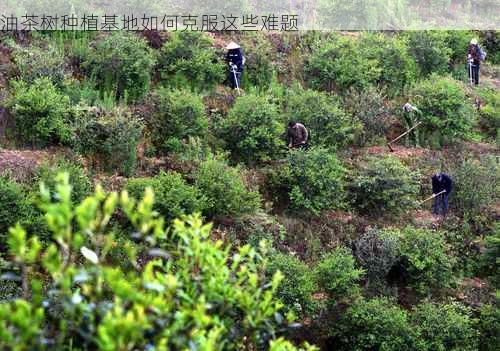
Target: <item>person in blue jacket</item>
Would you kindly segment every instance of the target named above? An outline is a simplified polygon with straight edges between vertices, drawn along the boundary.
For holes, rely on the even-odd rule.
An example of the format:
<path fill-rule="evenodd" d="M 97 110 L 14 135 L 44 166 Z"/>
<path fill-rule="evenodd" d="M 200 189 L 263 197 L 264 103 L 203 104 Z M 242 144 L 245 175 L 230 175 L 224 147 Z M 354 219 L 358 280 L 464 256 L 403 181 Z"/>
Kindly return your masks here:
<path fill-rule="evenodd" d="M 453 181 L 450 176 L 444 173 L 437 173 L 432 176 L 432 190 L 434 195 L 437 195 L 434 199 L 434 203 L 432 209 L 432 214 L 439 214 L 441 209 L 444 217 L 448 212 L 448 202 L 449 196 L 453 188 Z M 439 195 L 436 194 L 446 191 Z"/>
<path fill-rule="evenodd" d="M 226 56 L 226 61 L 229 67 L 228 79 L 233 89 L 240 88 L 241 86 L 241 78 L 245 62 L 245 59 L 242 48 L 235 42 L 232 42 L 227 45 L 226 49 L 228 50 Z"/>

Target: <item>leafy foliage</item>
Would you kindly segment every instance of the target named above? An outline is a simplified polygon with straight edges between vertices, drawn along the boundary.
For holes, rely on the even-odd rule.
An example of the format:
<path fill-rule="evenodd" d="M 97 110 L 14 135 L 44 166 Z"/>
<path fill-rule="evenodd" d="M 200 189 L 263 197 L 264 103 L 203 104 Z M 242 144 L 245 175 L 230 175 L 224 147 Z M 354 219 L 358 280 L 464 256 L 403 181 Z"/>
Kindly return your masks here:
<path fill-rule="evenodd" d="M 351 90 L 344 96 L 344 105 L 346 110 L 351 116 L 350 124 L 352 125 L 357 122 L 361 124 L 362 128 L 356 128 L 354 137 L 356 145 L 363 146 L 378 143 L 385 140 L 386 134 L 391 125 L 390 114 L 391 111 L 385 100 L 385 98 L 379 90 L 373 87 L 360 92 L 355 90 Z"/>
<path fill-rule="evenodd" d="M 498 90 L 486 88 L 478 91 L 481 101 L 481 107 L 479 111 L 479 124 L 480 126 L 487 136 L 494 140 L 500 141 L 500 94 Z"/>
<path fill-rule="evenodd" d="M 47 78 L 56 86 L 62 86 L 64 80 L 66 76 L 65 67 L 65 61 L 63 53 L 54 46 L 49 44 L 42 47 L 33 45 L 28 48 L 20 47 L 15 47 L 13 58 L 19 73 L 19 78 L 27 83 L 31 83 L 40 78 Z"/>
<path fill-rule="evenodd" d="M 308 81 L 311 87 L 328 91 L 337 90 L 345 90 L 352 87 L 359 90 L 363 90 L 376 83 L 381 73 L 381 70 L 376 59 L 369 58 L 363 54 L 357 41 L 343 37 L 336 37 L 326 42 L 322 41 L 318 43 L 305 67 Z"/>
<path fill-rule="evenodd" d="M 486 156 L 479 160 L 467 159 L 457 162 L 453 167 L 453 177 L 455 184 L 455 188 L 451 194 L 452 206 L 461 216 L 477 219 L 485 214 L 485 209 L 498 201 L 500 196 L 500 167 L 493 156 Z"/>
<path fill-rule="evenodd" d="M 399 252 L 399 234 L 389 230 L 370 229 L 354 242 L 354 255 L 357 261 L 365 271 L 365 276 L 370 284 L 375 285 L 386 283 L 387 276 L 396 263 L 398 262 L 400 257 Z"/>
<path fill-rule="evenodd" d="M 354 206 L 361 212 L 365 214 L 376 215 L 388 212 L 398 214 L 409 208 L 411 208 L 415 202 L 418 191 L 418 175 L 411 171 L 396 158 L 391 156 L 384 157 L 370 157 L 360 165 L 350 185 L 350 189 L 353 199 Z"/>
<path fill-rule="evenodd" d="M 161 172 L 158 176 L 151 178 L 136 178 L 130 179 L 127 183 L 126 188 L 132 197 L 139 199 L 144 193 L 146 188 L 150 188 L 154 191 L 156 200 L 154 208 L 165 220 L 168 224 L 176 218 L 181 218 L 187 214 L 198 213 L 202 213 L 206 206 L 206 199 L 200 193 L 198 189 L 187 184 L 180 174 L 172 172 Z"/>
<path fill-rule="evenodd" d="M 341 342 L 339 350 L 361 351 L 373 349 L 386 351 L 413 350 L 413 346 L 415 341 L 415 334 L 410 325 L 408 319 L 408 313 L 389 300 L 384 298 L 379 298 L 370 300 L 360 300 L 349 307 L 341 318 L 338 327 L 337 335 Z"/>
<path fill-rule="evenodd" d="M 422 81 L 416 85 L 412 91 L 416 105 L 422 112 L 420 118 L 424 124 L 418 128 L 426 134 L 427 143 L 429 144 L 431 135 L 437 136 L 439 144 L 448 143 L 455 138 L 466 138 L 471 136 L 471 129 L 474 119 L 472 107 L 467 98 L 462 84 L 449 77 L 444 77 L 433 74 L 426 80 Z"/>
<path fill-rule="evenodd" d="M 455 258 L 447 254 L 447 247 L 442 233 L 438 232 L 410 227 L 406 227 L 401 233 L 400 249 L 401 261 L 404 268 L 407 273 L 408 283 L 420 294 L 424 295 L 434 290 L 451 287 L 454 281 L 453 270 L 455 262 Z"/>
<path fill-rule="evenodd" d="M 292 311 L 300 316 L 309 316 L 314 312 L 316 307 L 312 297 L 315 290 L 315 282 L 314 277 L 309 267 L 296 257 L 288 254 L 279 253 L 275 253 L 270 260 L 268 267 L 268 274 L 271 276 L 279 270 L 283 275 L 283 279 L 277 291 L 277 295 L 284 304 L 285 308 Z"/>
<path fill-rule="evenodd" d="M 344 147 L 350 143 L 358 126 L 347 116 L 336 99 L 328 94 L 311 90 L 305 90 L 296 87 L 287 97 L 285 104 L 286 105 L 285 112 L 289 120 L 295 120 L 305 125 L 310 133 L 310 139 L 312 144 L 329 148 Z"/>
<path fill-rule="evenodd" d="M 497 222 L 490 235 L 486 236 L 485 240 L 485 251 L 481 259 L 483 275 L 484 274 L 489 277 L 494 287 L 500 287 L 499 257 L 500 259 L 500 224 Z"/>
<path fill-rule="evenodd" d="M 275 64 L 273 61 L 273 51 L 275 48 L 266 37 L 265 33 L 256 32 L 248 36 L 242 36 L 240 43 L 241 47 L 244 48 L 244 55 L 246 60 L 243 77 L 242 86 L 247 86 L 246 82 L 258 87 L 266 87 L 272 79 L 273 73 L 275 69 Z"/>
<path fill-rule="evenodd" d="M 285 130 L 285 123 L 281 120 L 276 106 L 268 101 L 267 97 L 253 94 L 248 94 L 241 97 L 237 100 L 226 118 L 222 120 L 218 128 L 219 135 L 227 142 L 227 147 L 231 150 L 233 158 L 238 161 L 243 161 L 248 164 L 272 159 L 281 154 L 285 146 L 282 136 Z"/>
<path fill-rule="evenodd" d="M 208 132 L 208 120 L 205 114 L 205 110 L 201 96 L 192 93 L 186 90 L 169 90 L 165 88 L 160 88 L 151 96 L 151 103 L 154 109 L 150 124 L 151 134 L 152 141 L 157 150 L 162 152 L 177 151 L 181 149 L 182 142 L 186 142 L 189 137 L 198 137 L 205 140 Z"/>
<path fill-rule="evenodd" d="M 363 33 L 360 39 L 359 50 L 359 54 L 364 54 L 368 58 L 378 61 L 381 71 L 378 83 L 386 89 L 392 96 L 402 92 L 405 88 L 409 86 L 416 80 L 417 74 L 417 66 L 414 59 L 409 52 L 409 47 L 406 38 L 399 36 L 388 37 L 380 33 Z"/>
<path fill-rule="evenodd" d="M 240 247 L 232 257 L 221 243 L 209 240 L 210 226 L 202 224 L 198 217 L 189 217 L 184 221 L 175 221 L 173 231 L 167 233 L 163 227 L 163 221 L 153 213 L 153 193 L 148 189 L 143 200 L 138 204 L 126 194 L 105 193 L 100 189 L 77 206 L 73 207 L 67 173 L 58 176 L 56 201 L 46 187 L 41 188 L 42 207 L 46 214 L 47 224 L 53 233 L 54 243 L 42 250 L 36 235 L 27 240 L 27 233 L 19 226 L 12 229 L 9 240 L 12 266 L 20 267 L 25 281 L 27 272 L 32 276 L 31 287 L 25 286 L 24 295 L 30 294 L 32 298 L 0 303 L 0 345 L 6 349 L 20 350 L 28 348 L 44 350 L 49 342 L 54 350 L 75 347 L 86 349 L 115 350 L 129 350 L 154 348 L 175 349 L 188 347 L 219 348 L 234 350 L 244 347 L 263 347 L 275 338 L 275 331 L 283 319 L 276 317 L 282 305 L 273 297 L 283 276 L 277 272 L 268 285 L 264 274 L 266 266 L 265 251 L 256 251 L 248 246 Z M 110 218 L 120 208 L 133 224 L 144 244 L 135 247 L 128 241 L 123 242 L 132 269 L 107 264 L 107 254 L 115 242 L 108 227 Z M 51 294 L 45 295 L 36 274 L 43 272 L 47 275 L 47 283 Z M 295 350 L 281 338 L 273 344 L 273 350 Z M 143 255 L 151 257 L 147 262 L 139 263 L 136 258 Z M 59 330 L 53 335 L 50 330 Z"/>
<path fill-rule="evenodd" d="M 118 98 L 128 97 L 132 100 L 136 100 L 144 96 L 147 92 L 149 88 L 152 70 L 156 60 L 152 51 L 148 46 L 145 40 L 136 35 L 122 31 L 118 31 L 97 42 L 87 60 L 83 62 L 83 66 L 88 72 L 89 76 L 94 78 L 103 91 L 112 92 Z"/>
<path fill-rule="evenodd" d="M 182 32 L 175 32 L 170 36 L 169 41 L 165 43 L 161 49 L 159 60 L 160 71 L 162 78 L 167 84 L 175 87 L 188 86 L 195 88 L 207 89 L 224 80 L 224 66 L 220 60 L 215 54 L 215 52 L 211 45 L 211 39 L 206 34 L 195 31 L 184 31 Z"/>
<path fill-rule="evenodd" d="M 424 351 L 443 351 L 447 350 L 456 351 L 468 351 L 477 350 L 477 332 L 474 327 L 474 321 L 472 318 L 470 309 L 458 303 L 441 304 L 439 305 L 426 302 L 417 306 L 411 316 L 412 323 L 417 327 L 423 341 L 418 349 Z"/>
<path fill-rule="evenodd" d="M 349 250 L 341 247 L 326 255 L 320 261 L 315 269 L 315 276 L 319 287 L 328 294 L 330 302 L 335 303 L 344 300 L 349 300 L 356 296 L 359 292 L 358 282 L 363 275 L 364 271 L 355 267 L 355 262 L 354 258 Z"/>
<path fill-rule="evenodd" d="M 76 148 L 84 155 L 92 158 L 95 166 L 108 172 L 116 172 L 126 175 L 131 175 L 135 170 L 137 155 L 137 145 L 142 134 L 143 124 L 140 120 L 123 109 L 118 107 L 108 111 L 84 107 L 81 112 L 76 122 Z"/>
<path fill-rule="evenodd" d="M 306 151 L 300 150 L 291 150 L 288 157 L 287 164 L 282 168 L 280 176 L 283 184 L 287 186 L 289 199 L 293 208 L 306 210 L 314 214 L 318 215 L 321 210 L 326 209 L 337 209 L 342 208 L 345 204 L 345 174 L 346 170 L 341 163 L 333 153 L 326 149 L 320 148 L 312 148 Z"/>
<path fill-rule="evenodd" d="M 72 139 L 72 129 L 70 125 L 70 116 L 71 108 L 69 104 L 69 98 L 61 94 L 53 84 L 49 78 L 37 78 L 30 84 L 23 81 L 12 81 L 13 93 L 13 97 L 9 103 L 12 108 L 15 119 L 17 131 L 24 141 L 33 144 L 49 145 L 70 143 Z"/>
<path fill-rule="evenodd" d="M 479 351 L 494 351 L 498 346 L 500 342 L 500 310 L 497 306 L 493 305 L 485 305 L 480 308 L 480 313 L 477 325 L 477 328 L 480 334 L 479 343 Z"/>
<path fill-rule="evenodd" d="M 452 54 L 452 50 L 448 47 L 446 42 L 447 38 L 446 32 L 440 31 L 409 31 L 404 34 L 408 39 L 408 45 L 411 53 L 419 67 L 420 75 L 426 76 L 432 73 L 442 74 L 448 72 L 449 64 Z M 464 51 L 467 48 L 463 48 Z"/>
<path fill-rule="evenodd" d="M 26 210 L 25 205 L 26 207 L 25 197 L 21 187 L 16 183 L 8 178 L 8 176 L 2 175 L 0 178 L 0 251 L 5 252 L 6 242 L 9 228 L 14 225 L 24 217 Z"/>
<path fill-rule="evenodd" d="M 91 193 L 93 186 L 93 182 L 82 165 L 77 162 L 70 161 L 63 158 L 59 158 L 53 162 L 42 164 L 36 171 L 33 181 L 35 191 L 38 192 L 40 184 L 44 184 L 51 189 L 56 189 L 56 178 L 57 174 L 64 172 L 68 174 L 69 180 L 71 184 L 71 199 L 73 203 L 78 203 L 84 200 Z"/>
<path fill-rule="evenodd" d="M 226 162 L 218 159 L 208 159 L 200 164 L 199 168 L 194 175 L 194 184 L 202 193 L 207 199 L 207 207 L 205 211 L 206 215 L 210 218 L 217 216 L 237 216 L 246 213 L 254 213 L 260 206 L 260 197 L 258 193 L 253 191 L 249 191 L 243 181 L 239 169 L 228 166 Z"/>

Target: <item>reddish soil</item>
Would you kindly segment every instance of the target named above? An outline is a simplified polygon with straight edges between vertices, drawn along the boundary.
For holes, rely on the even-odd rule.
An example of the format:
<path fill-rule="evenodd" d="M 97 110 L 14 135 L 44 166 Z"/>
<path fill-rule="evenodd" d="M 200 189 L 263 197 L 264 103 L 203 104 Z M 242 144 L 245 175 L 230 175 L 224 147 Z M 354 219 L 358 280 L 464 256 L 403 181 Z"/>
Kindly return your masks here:
<path fill-rule="evenodd" d="M 46 160 L 53 158 L 54 154 L 49 151 L 31 150 L 8 150 L 2 149 L 0 152 L 0 174 L 6 172 L 10 172 L 14 178 L 21 181 L 26 179 L 27 177 L 32 176 L 37 167 Z"/>
<path fill-rule="evenodd" d="M 423 227 L 432 227 L 434 228 L 439 226 L 442 222 L 442 216 L 435 215 L 430 212 L 426 210 L 416 210 L 412 215 L 412 221 L 413 221 L 415 225 Z"/>
<path fill-rule="evenodd" d="M 409 158 L 422 157 L 432 152 L 431 150 L 423 148 L 409 148 L 404 146 L 398 145 L 390 145 L 394 151 L 391 151 L 388 146 L 374 146 L 363 148 L 353 150 L 353 155 L 357 156 L 362 155 L 376 155 L 381 154 L 392 155 L 402 159 Z"/>

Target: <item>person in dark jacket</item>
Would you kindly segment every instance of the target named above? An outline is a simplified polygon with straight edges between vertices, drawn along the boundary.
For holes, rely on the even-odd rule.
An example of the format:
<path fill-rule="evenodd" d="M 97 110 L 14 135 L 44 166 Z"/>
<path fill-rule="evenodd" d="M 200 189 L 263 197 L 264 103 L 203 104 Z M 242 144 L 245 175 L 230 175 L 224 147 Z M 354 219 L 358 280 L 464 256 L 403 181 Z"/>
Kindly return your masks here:
<path fill-rule="evenodd" d="M 308 144 L 307 145 L 309 134 L 306 128 L 303 124 L 294 121 L 290 121 L 288 125 L 287 137 L 288 141 L 288 148 L 307 148 Z"/>
<path fill-rule="evenodd" d="M 432 209 L 432 214 L 439 214 L 441 208 L 444 217 L 448 212 L 448 199 L 453 187 L 453 181 L 450 176 L 444 173 L 437 173 L 432 176 L 432 187 L 433 195 L 435 195 L 434 202 Z M 446 191 L 438 196 L 442 191 Z"/>
<path fill-rule="evenodd" d="M 472 39 L 469 44 L 467 56 L 468 62 L 468 73 L 469 77 L 475 85 L 479 85 L 479 74 L 480 64 L 482 59 L 481 54 L 481 50 L 476 39 Z"/>
<path fill-rule="evenodd" d="M 229 67 L 228 79 L 233 89 L 240 88 L 241 86 L 241 78 L 245 62 L 245 59 L 242 48 L 235 42 L 232 42 L 227 45 L 226 49 L 228 50 L 226 56 L 226 61 Z"/>

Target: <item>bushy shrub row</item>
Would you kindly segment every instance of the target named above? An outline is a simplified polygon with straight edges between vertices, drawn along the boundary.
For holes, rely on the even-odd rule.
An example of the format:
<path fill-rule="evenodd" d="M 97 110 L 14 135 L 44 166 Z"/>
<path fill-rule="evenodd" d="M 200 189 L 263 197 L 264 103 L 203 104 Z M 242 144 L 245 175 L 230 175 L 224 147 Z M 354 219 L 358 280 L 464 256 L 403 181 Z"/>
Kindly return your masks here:
<path fill-rule="evenodd" d="M 166 219 L 169 224 L 171 220 L 196 212 L 201 213 L 211 219 L 215 217 L 237 216 L 257 211 L 260 207 L 260 196 L 257 192 L 249 190 L 243 181 L 239 168 L 230 167 L 224 160 L 212 157 L 200 163 L 193 176 L 193 185 L 188 184 L 178 173 L 164 173 L 152 178 L 135 178 L 128 181 L 127 188 L 134 197 L 139 197 L 147 187 L 151 187 L 157 195 L 158 201 L 155 208 Z"/>
<path fill-rule="evenodd" d="M 418 295 L 425 296 L 434 291 L 439 291 L 444 288 L 451 287 L 454 279 L 455 258 L 449 254 L 449 249 L 446 243 L 442 232 L 407 227 L 402 230 L 383 230 L 373 229 L 368 231 L 355 241 L 355 255 L 359 263 L 366 271 L 366 275 L 369 284 L 373 284 L 377 287 L 388 284 L 399 284 L 412 287 Z"/>
<path fill-rule="evenodd" d="M 108 111 L 97 108 L 91 108 L 84 106 L 79 108 L 74 124 L 75 126 L 75 147 L 82 155 L 87 156 L 93 160 L 93 164 L 96 169 L 106 171 L 110 173 L 117 172 L 124 175 L 130 176 L 135 170 L 137 155 L 137 147 L 144 127 L 143 122 L 122 108 L 116 107 Z"/>
<path fill-rule="evenodd" d="M 338 349 L 359 351 L 369 349 L 390 350 L 430 350 L 477 350 L 479 337 L 475 322 L 470 309 L 456 302 L 437 304 L 426 302 L 416 306 L 410 313 L 389 300 L 382 297 L 370 300 L 361 300 L 349 307 L 340 320 L 332 329 L 333 333 L 339 340 Z M 492 340 L 486 341 L 491 344 Z"/>
<path fill-rule="evenodd" d="M 288 254 L 276 253 L 272 255 L 267 273 L 271 276 L 279 271 L 284 275 L 283 282 L 277 291 L 277 295 L 284 303 L 287 309 L 303 317 L 312 316 L 322 307 L 331 307 L 341 302 L 348 302 L 359 295 L 360 291 L 358 284 L 365 271 L 356 267 L 356 261 L 348 249 L 341 247 L 320 258 L 315 266 L 311 268 L 294 256 Z M 320 298 L 312 296 L 319 293 Z"/>
<path fill-rule="evenodd" d="M 154 211 L 153 193 L 149 190 L 138 204 L 125 194 L 106 194 L 99 187 L 94 194 L 75 206 L 71 201 L 71 190 L 67 174 L 59 174 L 54 197 L 46 186 L 41 188 L 41 207 L 54 242 L 44 249 L 36 235 L 29 236 L 21 226 L 12 227 L 8 241 L 12 272 L 2 278 L 22 281 L 22 296 L 14 300 L 0 302 L 0 345 L 2 349 L 63 349 L 69 348 L 111 350 L 202 348 L 236 350 L 246 347 L 278 350 L 296 350 L 292 344 L 276 337 L 276 330 L 287 326 L 281 313 L 282 305 L 274 296 L 282 277 L 278 272 L 269 281 L 265 275 L 266 268 L 265 251 L 257 251 L 248 246 L 242 246 L 232 258 L 221 243 L 209 240 L 210 226 L 202 224 L 198 217 L 189 217 L 184 221 L 176 221 L 172 231 L 167 232 Z M 142 243 L 134 245 L 129 239 L 117 240 L 108 220 L 120 209 L 127 217 L 135 228 L 129 233 Z M 119 247 L 125 252 L 124 258 L 129 264 L 111 265 L 110 250 Z M 137 257 L 148 258 L 138 262 Z"/>

